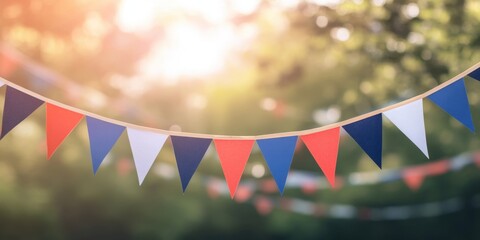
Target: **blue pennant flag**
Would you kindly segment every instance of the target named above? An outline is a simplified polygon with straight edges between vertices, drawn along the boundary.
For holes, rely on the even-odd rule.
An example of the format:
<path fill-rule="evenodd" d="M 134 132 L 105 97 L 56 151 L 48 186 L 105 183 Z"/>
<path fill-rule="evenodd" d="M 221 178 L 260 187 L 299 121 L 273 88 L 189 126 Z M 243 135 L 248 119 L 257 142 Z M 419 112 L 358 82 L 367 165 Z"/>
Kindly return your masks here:
<path fill-rule="evenodd" d="M 106 156 L 110 151 L 117 141 L 120 136 L 124 131 L 125 127 L 111 123 L 87 116 L 86 119 L 88 131 L 90 142 L 90 146 L 93 169 L 94 175 Z"/>
<path fill-rule="evenodd" d="M 465 86 L 464 80 L 463 78 L 451 84 L 428 96 L 428 98 L 446 112 L 466 126 L 472 132 L 474 132 L 474 126 L 471 115 L 470 108 Z"/>
<path fill-rule="evenodd" d="M 32 113 L 44 103 L 44 102 L 36 98 L 22 92 L 14 88 L 7 86 L 6 91 L 5 99 L 3 116 L 2 127 L 0 138 L 1 139 L 15 127 L 24 120 Z"/>
<path fill-rule="evenodd" d="M 377 165 L 380 169 L 382 166 L 382 114 L 378 114 L 371 117 L 343 126 L 346 131 L 357 143 Z"/>
<path fill-rule="evenodd" d="M 187 137 L 175 136 L 171 136 L 171 139 L 177 163 L 178 170 L 180 175 L 183 192 L 185 192 L 189 182 L 198 167 L 206 152 L 212 140 L 210 139 Z"/>
<path fill-rule="evenodd" d="M 469 76 L 475 79 L 480 81 L 480 68 L 477 68 L 476 70 L 468 74 Z"/>
<path fill-rule="evenodd" d="M 284 189 L 288 173 L 292 162 L 295 149 L 297 141 L 298 136 L 292 136 L 288 137 L 275 138 L 267 139 L 263 139 L 257 140 L 258 145 L 265 159 L 269 169 L 274 178 L 278 188 L 281 194 L 283 194 Z"/>

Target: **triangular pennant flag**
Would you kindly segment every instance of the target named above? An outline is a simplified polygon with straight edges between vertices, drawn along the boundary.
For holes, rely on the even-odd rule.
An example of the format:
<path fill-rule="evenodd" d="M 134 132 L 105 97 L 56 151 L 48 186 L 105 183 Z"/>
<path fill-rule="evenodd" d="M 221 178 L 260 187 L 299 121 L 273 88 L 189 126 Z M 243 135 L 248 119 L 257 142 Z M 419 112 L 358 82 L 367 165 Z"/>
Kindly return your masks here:
<path fill-rule="evenodd" d="M 64 140 L 73 130 L 78 124 L 84 115 L 79 113 L 74 112 L 57 106 L 49 103 L 46 103 L 46 128 L 47 150 L 47 158 L 49 160 L 58 147 Z"/>
<path fill-rule="evenodd" d="M 214 142 L 225 177 L 228 186 L 230 191 L 231 199 L 235 194 L 236 190 L 239 183 L 246 164 L 250 155 L 254 142 L 254 140 L 227 140 L 215 139 Z"/>
<path fill-rule="evenodd" d="M 289 137 L 284 137 L 267 139 L 263 139 L 257 140 L 258 145 L 267 163 L 269 169 L 274 178 L 281 195 L 283 192 L 288 174 L 293 158 L 294 153 L 298 137 L 296 136 L 291 136 Z"/>
<path fill-rule="evenodd" d="M 425 128 L 423 110 L 423 101 L 424 100 L 420 99 L 405 105 L 384 112 L 384 115 L 398 128 L 422 151 L 427 158 L 429 157 L 427 143 L 425 133 Z"/>
<path fill-rule="evenodd" d="M 39 107 L 45 102 L 22 92 L 14 88 L 7 86 L 5 98 L 3 118 L 2 127 L 0 138 L 1 139 L 9 132 L 21 122 L 24 120 Z"/>
<path fill-rule="evenodd" d="M 408 187 L 413 190 L 418 190 L 421 186 L 425 178 L 425 175 L 420 171 L 414 168 L 412 169 L 408 169 L 404 170 L 403 175 L 404 180 Z"/>
<path fill-rule="evenodd" d="M 451 167 L 451 165 L 450 161 L 446 160 L 443 160 L 439 161 L 426 164 L 423 166 L 423 170 L 426 176 L 427 175 L 433 176 L 436 175 L 440 175 L 445 173 L 448 172 Z"/>
<path fill-rule="evenodd" d="M 338 151 L 340 132 L 340 127 L 335 128 L 319 132 L 301 136 L 302 141 L 303 141 L 311 153 L 317 163 L 322 170 L 330 184 L 334 187 L 335 185 L 335 174 Z"/>
<path fill-rule="evenodd" d="M 168 137 L 168 135 L 161 134 L 147 131 L 139 130 L 131 128 L 127 128 L 127 132 L 131 147 L 134 161 L 137 172 L 139 183 L 141 185 L 159 153 Z"/>
<path fill-rule="evenodd" d="M 471 115 L 469 103 L 463 78 L 447 86 L 428 96 L 428 98 L 442 109 L 460 122 L 468 128 L 469 128 L 471 132 L 474 132 L 474 126 Z"/>
<path fill-rule="evenodd" d="M 120 136 L 124 131 L 125 127 L 94 118 L 87 116 L 86 118 L 89 138 L 93 170 L 95 175 L 99 167 L 106 156 L 112 148 L 117 141 Z"/>
<path fill-rule="evenodd" d="M 469 76 L 475 79 L 480 81 L 480 68 L 477 68 L 476 70 L 470 73 L 469 72 Z"/>
<path fill-rule="evenodd" d="M 181 180 L 183 192 L 185 192 L 187 186 L 191 178 L 195 172 L 200 163 L 204 156 L 211 142 L 211 139 L 199 138 L 176 136 L 171 136 L 174 151 Z"/>
<path fill-rule="evenodd" d="M 371 117 L 343 126 L 346 131 L 380 168 L 381 168 L 382 164 L 382 117 L 380 113 Z"/>

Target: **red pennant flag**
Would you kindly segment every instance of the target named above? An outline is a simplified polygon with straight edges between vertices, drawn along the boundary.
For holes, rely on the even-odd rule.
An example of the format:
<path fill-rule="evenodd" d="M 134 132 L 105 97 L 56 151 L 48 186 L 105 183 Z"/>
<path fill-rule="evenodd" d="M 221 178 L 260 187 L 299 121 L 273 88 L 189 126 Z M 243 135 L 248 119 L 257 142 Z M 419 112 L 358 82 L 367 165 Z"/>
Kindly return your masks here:
<path fill-rule="evenodd" d="M 413 169 L 408 169 L 404 170 L 403 176 L 405 182 L 409 188 L 416 191 L 417 190 L 420 188 L 423 182 L 425 177 L 423 173 L 422 174 L 421 169 L 411 168 Z"/>
<path fill-rule="evenodd" d="M 232 199 L 235 194 L 237 187 L 239 183 L 246 164 L 250 155 L 254 142 L 254 140 L 225 140 L 215 139 L 214 142 L 226 180 L 228 186 L 230 191 L 230 195 Z"/>
<path fill-rule="evenodd" d="M 63 108 L 57 106 L 49 103 L 47 103 L 46 108 L 46 127 L 47 149 L 47 157 L 49 160 L 58 147 L 64 140 L 73 130 L 83 117 L 83 115 Z"/>
<path fill-rule="evenodd" d="M 335 174 L 338 151 L 340 132 L 340 128 L 336 127 L 328 130 L 306 135 L 301 136 L 302 141 L 303 141 L 309 150 L 319 166 L 322 170 L 330 184 L 334 187 L 335 185 Z"/>
<path fill-rule="evenodd" d="M 429 163 L 423 166 L 423 168 L 426 176 L 427 175 L 431 176 L 436 175 L 440 175 L 445 173 L 448 172 L 448 171 L 450 167 L 450 162 L 447 160 L 442 160 L 440 161 Z"/>

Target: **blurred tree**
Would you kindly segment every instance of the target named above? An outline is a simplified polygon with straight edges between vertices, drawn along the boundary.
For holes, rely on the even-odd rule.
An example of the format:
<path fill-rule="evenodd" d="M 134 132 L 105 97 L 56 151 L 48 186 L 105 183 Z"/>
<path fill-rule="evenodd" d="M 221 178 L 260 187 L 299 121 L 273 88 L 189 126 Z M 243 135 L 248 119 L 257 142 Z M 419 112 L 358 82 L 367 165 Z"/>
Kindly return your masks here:
<path fill-rule="evenodd" d="M 164 36 L 164 28 L 171 18 L 190 19 L 207 28 L 215 26 L 204 19 L 186 14 L 170 14 L 148 31 L 137 33 L 125 32 L 114 22 L 119 1 L 72 0 L 68 1 L 33 0 L 1 0 L 0 5 L 0 40 L 9 43 L 29 56 L 81 84 L 91 86 L 107 95 L 109 103 L 97 113 L 122 119 L 132 119 L 122 109 L 129 103 L 134 103 L 135 111 L 150 113 L 139 118 L 138 122 L 165 129 L 181 127 L 183 131 L 225 134 L 252 135 L 312 128 L 355 116 L 424 92 L 474 64 L 480 57 L 480 3 L 474 0 L 420 1 L 403 0 L 301 1 L 291 6 L 283 6 L 281 1 L 263 0 L 251 14 L 235 14 L 230 18 L 236 30 L 251 26 L 258 32 L 251 44 L 233 53 L 226 61 L 226 66 L 221 72 L 204 77 L 185 77 L 175 84 L 142 81 L 137 78 L 138 64 Z M 43 109 L 37 112 L 2 141 L 0 167 L 0 237 L 11 239 L 195 239 L 256 238 L 294 239 L 317 238 L 426 239 L 476 239 L 480 236 L 478 210 L 468 209 L 462 212 L 441 217 L 398 222 L 366 222 L 342 220 L 316 219 L 275 211 L 269 216 L 261 216 L 250 206 L 237 203 L 228 199 L 210 199 L 199 174 L 207 174 L 223 177 L 214 150 L 207 154 L 184 196 L 181 192 L 178 176 L 157 178 L 153 168 L 142 187 L 138 187 L 133 170 L 122 160 L 131 158 L 126 136 L 122 136 L 96 176 L 92 177 L 85 125 L 81 125 L 63 145 L 51 161 L 44 161 Z M 388 184 L 320 191 L 308 197 L 314 200 L 368 206 L 383 206 L 420 203 L 462 195 L 467 199 L 478 192 L 479 180 L 478 170 L 469 170 L 428 179 L 418 192 L 412 192 L 401 182 Z M 476 149 L 480 141 L 457 122 L 425 100 L 425 117 L 431 159 L 437 159 Z M 391 168 L 429 161 L 387 119 L 384 123 L 384 167 Z M 342 137 L 337 170 L 339 174 L 375 169 L 374 165 L 350 138 Z M 112 76 L 122 76 L 144 88 L 143 92 L 135 96 L 126 96 L 121 88 L 112 86 Z M 294 157 L 293 168 L 320 172 L 307 150 L 301 147 Z M 479 83 L 467 81 L 474 120 L 479 118 Z M 157 162 L 175 165 L 171 145 L 162 150 Z M 262 156 L 255 148 L 249 163 L 262 163 Z M 288 189 L 284 195 L 305 197 L 301 192 Z M 22 75 L 15 75 L 14 81 L 21 81 Z M 244 178 L 251 177 L 248 166 Z"/>

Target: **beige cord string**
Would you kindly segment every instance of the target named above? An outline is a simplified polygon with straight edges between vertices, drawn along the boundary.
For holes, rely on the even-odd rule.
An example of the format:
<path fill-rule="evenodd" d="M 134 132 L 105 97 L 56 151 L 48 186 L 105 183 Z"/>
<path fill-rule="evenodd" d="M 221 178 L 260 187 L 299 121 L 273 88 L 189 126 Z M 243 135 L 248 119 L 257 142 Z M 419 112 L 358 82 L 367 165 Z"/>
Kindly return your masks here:
<path fill-rule="evenodd" d="M 202 138 L 219 139 L 244 140 L 250 139 L 252 140 L 283 137 L 294 136 L 299 136 L 309 134 L 342 126 L 365 119 L 370 117 L 410 103 L 424 98 L 444 88 L 450 84 L 466 76 L 473 71 L 480 67 L 480 61 L 478 63 L 445 82 L 435 87 L 424 93 L 398 103 L 352 118 L 339 122 L 316 128 L 306 130 L 286 132 L 252 136 L 238 136 L 220 135 L 180 132 L 160 129 L 145 127 L 101 116 L 87 111 L 63 104 L 38 94 L 15 84 L 5 79 L 0 77 L 3 82 L 10 87 L 14 88 L 24 93 L 48 103 L 53 104 L 71 111 L 102 120 L 111 123 L 131 128 L 164 134 L 167 135 Z"/>

